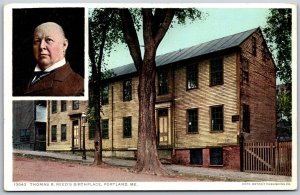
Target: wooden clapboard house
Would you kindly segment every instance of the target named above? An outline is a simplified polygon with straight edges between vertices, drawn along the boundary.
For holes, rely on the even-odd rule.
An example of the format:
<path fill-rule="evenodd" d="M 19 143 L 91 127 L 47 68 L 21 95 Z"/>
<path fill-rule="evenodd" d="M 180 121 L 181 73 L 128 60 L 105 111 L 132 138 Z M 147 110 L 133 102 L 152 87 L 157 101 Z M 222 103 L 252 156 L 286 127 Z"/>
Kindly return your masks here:
<path fill-rule="evenodd" d="M 218 166 L 235 169 L 240 169 L 240 140 L 276 140 L 276 79 L 274 62 L 262 34 L 260 28 L 250 30 L 162 55 L 156 57 L 157 70 L 156 83 L 157 95 L 155 108 L 156 112 L 157 143 L 160 157 L 181 164 L 207 166 Z M 138 76 L 133 63 L 112 70 L 114 76 L 103 81 L 102 94 L 102 122 L 103 152 L 104 156 L 130 157 L 134 159 L 137 148 L 138 138 Z M 77 112 L 69 106 L 72 111 L 67 112 L 68 126 L 61 126 L 59 113 L 51 113 L 49 127 L 56 125 L 56 131 L 52 130 L 52 137 L 60 132 L 59 128 L 66 129 L 66 138 L 65 143 L 59 143 L 59 138 L 54 142 L 49 138 L 48 150 L 73 149 L 80 148 L 82 143 L 81 126 L 81 109 L 86 110 L 87 102 L 79 102 L 80 107 Z M 87 149 L 93 149 L 93 130 L 92 125 L 86 125 Z"/>

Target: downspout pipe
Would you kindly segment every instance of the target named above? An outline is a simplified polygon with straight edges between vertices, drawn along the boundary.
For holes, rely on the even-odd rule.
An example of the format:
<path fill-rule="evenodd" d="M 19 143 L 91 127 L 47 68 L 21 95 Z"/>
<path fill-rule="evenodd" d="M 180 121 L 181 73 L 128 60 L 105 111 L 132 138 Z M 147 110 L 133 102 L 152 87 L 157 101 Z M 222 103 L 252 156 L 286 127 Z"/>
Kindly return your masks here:
<path fill-rule="evenodd" d="M 112 117 L 112 146 L 111 144 L 112 155 L 111 155 L 113 158 L 114 146 L 114 107 L 113 103 L 114 95 L 113 97 L 114 92 L 114 88 L 112 85 L 111 90 L 111 103 Z"/>
<path fill-rule="evenodd" d="M 50 146 L 50 100 L 48 100 L 47 105 L 48 109 L 46 110 L 48 110 L 47 117 L 47 122 L 48 126 L 47 124 L 48 134 L 48 146 Z"/>
<path fill-rule="evenodd" d="M 176 101 L 175 103 L 175 73 L 174 66 L 173 63 L 171 67 L 172 75 L 172 103 L 171 107 L 173 112 L 171 113 L 172 121 L 172 159 L 175 155 L 175 115 L 176 117 L 175 112 L 176 112 L 175 105 Z"/>

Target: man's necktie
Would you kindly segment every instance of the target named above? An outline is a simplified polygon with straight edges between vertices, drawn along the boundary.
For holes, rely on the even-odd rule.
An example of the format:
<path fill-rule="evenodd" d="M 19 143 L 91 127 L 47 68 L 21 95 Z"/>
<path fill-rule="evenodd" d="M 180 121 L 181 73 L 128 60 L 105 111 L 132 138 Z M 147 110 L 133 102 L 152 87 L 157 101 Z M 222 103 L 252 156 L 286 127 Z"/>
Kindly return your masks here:
<path fill-rule="evenodd" d="M 35 77 L 33 79 L 31 83 L 32 84 L 34 84 L 39 81 L 46 76 L 50 74 L 50 72 L 49 72 L 37 71 L 39 72 L 34 72 Z"/>

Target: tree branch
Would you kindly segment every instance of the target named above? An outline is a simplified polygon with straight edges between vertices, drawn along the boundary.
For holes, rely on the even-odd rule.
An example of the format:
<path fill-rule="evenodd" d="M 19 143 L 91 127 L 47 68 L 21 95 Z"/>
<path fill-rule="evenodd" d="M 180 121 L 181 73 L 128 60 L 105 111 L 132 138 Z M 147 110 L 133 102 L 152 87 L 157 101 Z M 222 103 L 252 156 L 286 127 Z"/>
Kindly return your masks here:
<path fill-rule="evenodd" d="M 94 40 L 92 32 L 91 27 L 89 27 L 89 55 L 91 63 L 92 69 L 92 81 L 93 83 L 96 82 L 96 78 L 98 74 L 96 65 L 96 61 L 95 56 L 96 56 L 95 47 L 93 40 Z"/>
<path fill-rule="evenodd" d="M 95 49 L 93 40 L 94 40 L 91 30 L 91 26 L 90 25 L 89 28 L 89 55 L 92 66 L 96 65 L 95 64 Z M 91 25 L 91 23 L 89 24 Z"/>
<path fill-rule="evenodd" d="M 165 35 L 170 26 L 175 14 L 175 9 L 166 9 L 164 10 L 166 13 L 161 15 L 165 18 L 163 18 L 163 22 L 161 23 L 159 28 L 158 28 L 157 32 L 154 36 L 154 40 L 156 47 L 158 46 Z"/>
<path fill-rule="evenodd" d="M 107 33 L 109 26 L 108 22 L 106 22 L 102 30 L 102 35 L 100 39 L 99 57 L 98 60 L 98 67 L 97 74 L 98 72 L 98 77 L 101 81 L 101 66 L 103 58 L 104 53 L 104 49 L 106 41 Z"/>
<path fill-rule="evenodd" d="M 165 9 L 161 9 L 157 8 L 156 10 L 155 8 L 154 18 L 153 16 L 152 32 L 154 35 L 158 33 L 157 32 L 166 15 L 166 13 Z"/>
<path fill-rule="evenodd" d="M 152 29 L 153 22 L 152 24 L 153 20 L 152 9 L 148 9 L 150 8 L 146 9 L 142 9 L 143 21 L 143 29 L 144 45 L 153 45 L 153 27 Z M 146 49 L 149 47 L 145 48 Z"/>
<path fill-rule="evenodd" d="M 124 35 L 125 40 L 128 46 L 136 68 L 138 72 L 139 72 L 141 64 L 142 64 L 142 60 L 140 46 L 137 34 L 135 29 L 134 24 L 130 11 L 127 9 L 120 9 L 119 12 L 121 18 Z"/>

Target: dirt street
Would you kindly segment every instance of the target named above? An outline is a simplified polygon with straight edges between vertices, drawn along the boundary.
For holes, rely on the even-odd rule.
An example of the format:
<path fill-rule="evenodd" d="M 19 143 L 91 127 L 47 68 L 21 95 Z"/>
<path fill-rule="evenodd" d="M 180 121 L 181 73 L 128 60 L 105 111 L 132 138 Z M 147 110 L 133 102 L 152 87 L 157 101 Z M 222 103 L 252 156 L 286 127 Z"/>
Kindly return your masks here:
<path fill-rule="evenodd" d="M 133 173 L 124 168 L 118 168 L 107 165 L 98 166 L 88 165 L 81 164 L 72 162 L 52 160 L 45 160 L 33 158 L 34 159 L 20 156 L 14 156 L 13 165 L 13 181 L 16 182 L 26 181 L 29 182 L 92 182 L 120 182 L 124 181 L 128 182 L 132 181 L 141 182 L 157 181 L 155 182 L 164 181 L 168 181 L 172 182 L 181 181 L 179 182 L 188 181 L 200 181 L 195 179 L 190 178 L 168 177 L 159 176 L 143 174 L 139 174 Z"/>

